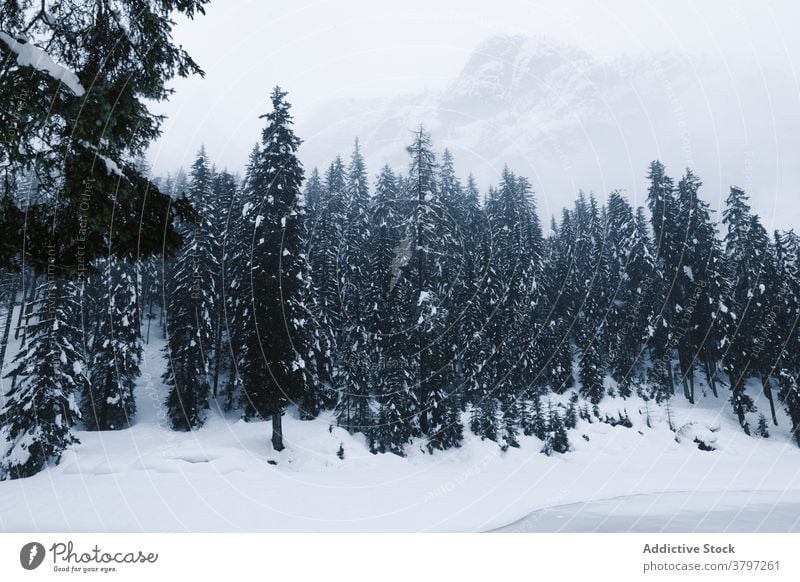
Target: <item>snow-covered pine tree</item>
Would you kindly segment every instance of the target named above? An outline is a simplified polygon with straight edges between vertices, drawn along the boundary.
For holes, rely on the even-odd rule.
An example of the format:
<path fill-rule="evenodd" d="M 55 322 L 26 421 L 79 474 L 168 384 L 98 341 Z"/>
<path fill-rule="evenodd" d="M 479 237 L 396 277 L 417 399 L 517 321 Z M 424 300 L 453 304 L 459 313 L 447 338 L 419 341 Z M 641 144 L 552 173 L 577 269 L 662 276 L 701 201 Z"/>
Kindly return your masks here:
<path fill-rule="evenodd" d="M 768 428 L 767 418 L 762 414 L 760 414 L 758 420 L 756 431 L 757 435 L 763 438 L 769 438 L 770 436 Z"/>
<path fill-rule="evenodd" d="M 214 215 L 212 177 L 205 151 L 202 147 L 193 164 L 187 189 L 187 195 L 195 210 L 195 219 L 181 228 L 184 232 L 184 243 L 170 270 L 166 283 L 167 309 L 166 325 L 168 341 L 164 351 L 168 361 L 163 380 L 170 388 L 166 404 L 172 427 L 177 430 L 191 430 L 200 427 L 205 422 L 211 389 L 211 365 L 214 346 L 214 329 L 218 297 L 216 288 L 220 275 L 218 242 L 211 223 L 219 218 Z"/>
<path fill-rule="evenodd" d="M 395 175 L 388 166 L 384 166 L 376 179 L 375 196 L 370 210 L 371 226 L 371 239 L 369 244 L 370 280 L 367 289 L 368 325 L 376 334 L 376 355 L 375 393 L 378 403 L 378 411 L 373 440 L 377 451 L 403 455 L 405 446 L 418 432 L 419 403 L 415 387 L 417 362 L 410 338 L 408 325 L 414 309 L 414 294 L 408 268 L 410 240 L 405 233 L 412 206 L 403 193 Z"/>
<path fill-rule="evenodd" d="M 502 447 L 517 446 L 517 434 L 520 417 L 520 408 L 537 382 L 539 374 L 536 340 L 540 323 L 536 321 L 536 306 L 540 292 L 541 262 L 543 239 L 529 183 L 505 168 L 499 186 L 487 203 L 486 212 L 489 226 L 492 269 L 497 276 L 487 278 L 481 292 L 487 296 L 492 309 L 486 315 L 485 339 L 488 344 L 483 376 L 493 387 L 494 394 L 499 399 L 502 428 L 499 438 Z"/>
<path fill-rule="evenodd" d="M 750 428 L 745 415 L 755 410 L 752 398 L 745 393 L 748 369 L 753 343 L 758 338 L 759 310 L 750 308 L 751 302 L 756 293 L 761 294 L 759 282 L 766 250 L 764 244 L 766 235 L 754 219 L 748 204 L 748 197 L 741 188 L 731 187 L 723 215 L 723 224 L 728 226 L 724 241 L 726 261 L 731 266 L 728 285 L 729 290 L 727 303 L 735 315 L 735 325 L 728 333 L 729 346 L 724 355 L 724 369 L 731 382 L 731 403 L 743 430 L 750 435 Z M 756 233 L 750 230 L 756 225 Z"/>
<path fill-rule="evenodd" d="M 207 207 L 210 212 L 209 219 L 212 237 L 208 241 L 217 261 L 217 274 L 215 279 L 214 317 L 213 322 L 214 331 L 212 396 L 218 397 L 220 376 L 224 368 L 229 367 L 230 350 L 223 348 L 228 338 L 228 324 L 226 320 L 225 289 L 225 250 L 230 238 L 233 234 L 233 221 L 237 220 L 237 211 L 239 207 L 237 199 L 238 190 L 235 176 L 224 170 L 220 172 L 213 172 L 212 195 Z M 219 220 L 222 215 L 226 220 Z"/>
<path fill-rule="evenodd" d="M 318 185 L 309 183 L 308 188 L 313 216 L 307 219 L 307 224 L 314 226 L 306 229 L 305 247 L 311 269 L 314 324 L 314 338 L 310 340 L 314 354 L 314 372 L 317 386 L 311 389 L 317 393 L 314 397 L 322 408 L 335 407 L 344 383 L 346 371 L 339 346 L 344 325 L 344 316 L 341 294 L 342 273 L 340 269 L 344 264 L 340 256 L 344 246 L 344 233 L 347 223 L 347 173 L 343 162 L 338 155 L 325 172 L 324 181 Z"/>
<path fill-rule="evenodd" d="M 140 261 L 140 282 L 143 326 L 142 333 L 145 343 L 150 343 L 151 333 L 155 336 L 154 324 L 159 325 L 156 321 L 157 313 L 162 317 L 164 309 L 163 300 L 163 270 L 164 262 L 162 258 L 154 256 Z"/>
<path fill-rule="evenodd" d="M 227 333 L 227 346 L 229 353 L 229 365 L 223 405 L 227 411 L 244 407 L 244 397 L 242 387 L 242 377 L 240 366 L 244 343 L 252 326 L 252 308 L 251 248 L 253 232 L 252 214 L 256 201 L 249 184 L 254 174 L 254 169 L 258 162 L 259 147 L 256 143 L 249 155 L 244 178 L 238 189 L 230 210 L 230 217 L 227 221 L 226 235 L 222 243 L 222 262 L 221 269 L 223 284 L 222 294 L 223 298 L 224 320 Z"/>
<path fill-rule="evenodd" d="M 490 262 L 491 256 L 488 223 L 480 202 L 480 194 L 474 177 L 469 175 L 464 192 L 464 200 L 461 215 L 461 233 L 463 244 L 463 272 L 460 277 L 462 282 L 459 297 L 453 298 L 459 317 L 454 328 L 458 335 L 450 340 L 455 342 L 456 363 L 454 380 L 459 387 L 459 395 L 462 409 L 468 402 L 474 405 L 488 395 L 483 391 L 482 370 L 486 357 L 487 344 L 484 337 L 484 329 L 486 325 L 486 314 L 491 312 L 491 306 L 487 305 L 490 298 L 482 296 L 482 287 L 492 272 Z M 476 411 L 473 406 L 473 417 Z"/>
<path fill-rule="evenodd" d="M 784 299 L 782 295 L 783 287 L 779 274 L 776 253 L 769 236 L 756 215 L 751 215 L 747 235 L 745 261 L 753 269 L 746 277 L 745 285 L 754 285 L 747 288 L 746 293 L 740 295 L 739 326 L 732 343 L 732 350 L 741 350 L 742 358 L 745 362 L 742 370 L 761 381 L 763 393 L 769 403 L 772 422 L 778 424 L 772 388 L 773 378 L 783 350 L 784 332 L 778 325 Z"/>
<path fill-rule="evenodd" d="M 552 401 L 548 400 L 546 413 L 546 425 L 543 452 L 549 456 L 554 453 L 563 453 L 568 452 L 570 447 L 564 419 L 559 413 Z"/>
<path fill-rule="evenodd" d="M 708 334 L 723 298 L 724 284 L 719 268 L 721 256 L 721 248 L 718 241 L 716 229 L 710 218 L 708 204 L 699 199 L 698 192 L 702 181 L 688 168 L 677 187 L 679 241 L 681 250 L 676 268 L 672 275 L 671 290 L 669 298 L 674 326 L 672 338 L 677 349 L 684 392 L 690 403 L 695 403 L 695 368 L 703 362 L 703 345 L 710 339 L 713 344 L 714 337 L 709 338 Z"/>
<path fill-rule="evenodd" d="M 475 266 L 472 257 L 476 254 L 475 221 L 479 212 L 477 188 L 472 180 L 467 191 L 462 185 L 455 172 L 454 161 L 450 150 L 444 149 L 437 177 L 438 190 L 444 221 L 453 233 L 450 240 L 453 246 L 449 248 L 442 248 L 441 272 L 437 275 L 450 283 L 446 300 L 448 308 L 445 327 L 439 341 L 443 343 L 447 358 L 440 373 L 445 384 L 450 386 L 450 398 L 456 399 L 454 408 L 461 408 L 461 386 L 463 382 L 462 335 L 466 311 L 475 292 L 474 277 Z"/>
<path fill-rule="evenodd" d="M 90 430 L 117 430 L 126 428 L 132 424 L 136 408 L 133 390 L 139 374 L 142 355 L 142 340 L 136 317 L 136 266 L 112 256 L 99 262 L 95 276 L 90 278 L 88 284 L 93 287 L 97 298 L 92 315 L 98 320 L 90 360 L 90 382 L 87 393 L 83 395 L 82 416 L 85 426 Z"/>
<path fill-rule="evenodd" d="M 618 191 L 610 195 L 607 206 L 607 224 L 608 242 L 606 247 L 610 290 L 612 296 L 606 316 L 606 340 L 608 347 L 608 364 L 610 375 L 618 384 L 622 396 L 631 394 L 631 385 L 642 364 L 643 343 L 647 322 L 652 314 L 649 292 L 653 286 L 655 266 L 649 247 L 649 240 L 640 211 L 637 217 L 628 203 Z"/>
<path fill-rule="evenodd" d="M 408 264 L 416 296 L 412 325 L 414 345 L 418 354 L 417 396 L 420 404 L 419 417 L 419 428 L 428 438 L 428 449 L 445 449 L 460 445 L 463 428 L 458 417 L 458 398 L 454 398 L 454 387 L 451 382 L 450 365 L 454 356 L 452 347 L 444 338 L 451 311 L 455 308 L 452 304 L 453 281 L 446 280 L 443 275 L 448 265 L 452 264 L 454 250 L 458 248 L 455 222 L 449 217 L 437 183 L 437 163 L 429 135 L 421 126 L 415 133 L 412 143 L 407 149 L 411 159 L 409 170 L 409 197 L 415 201 L 407 234 L 410 238 L 410 259 Z"/>
<path fill-rule="evenodd" d="M 489 221 L 485 219 L 482 229 L 483 233 L 478 250 L 482 269 L 474 300 L 475 308 L 468 313 L 467 323 L 470 328 L 470 332 L 466 355 L 466 382 L 464 388 L 464 396 L 471 406 L 470 411 L 470 430 L 479 437 L 497 442 L 502 432 L 499 415 L 498 396 L 495 377 L 495 371 L 500 369 L 498 335 L 500 328 L 495 318 L 501 319 L 502 315 L 499 310 L 503 296 L 503 288 L 500 276 L 497 272 Z"/>
<path fill-rule="evenodd" d="M 405 447 L 412 437 L 420 435 L 419 421 L 421 404 L 418 399 L 417 382 L 419 360 L 411 343 L 410 331 L 407 327 L 409 315 L 414 312 L 416 295 L 413 280 L 402 272 L 396 281 L 388 284 L 386 306 L 381 315 L 383 319 L 378 358 L 375 390 L 378 403 L 378 412 L 372 438 L 377 452 L 389 452 L 403 456 Z"/>
<path fill-rule="evenodd" d="M 800 383 L 797 378 L 800 373 L 800 304 L 800 238 L 793 230 L 774 234 L 776 261 L 782 283 L 782 289 L 780 296 L 784 298 L 777 317 L 780 334 L 783 344 L 775 374 L 780 386 L 780 399 L 790 419 L 792 432 L 796 442 L 800 446 Z"/>
<path fill-rule="evenodd" d="M 791 433 L 796 443 L 800 446 L 800 379 L 797 373 L 787 370 L 783 368 L 779 380 L 781 388 L 780 397 L 791 422 Z"/>
<path fill-rule="evenodd" d="M 680 254 L 680 235 L 677 217 L 678 213 L 674 181 L 667 175 L 665 166 L 660 161 L 652 161 L 649 167 L 648 178 L 650 182 L 647 199 L 653 233 L 653 244 L 657 270 L 661 275 L 656 282 L 658 286 L 653 292 L 653 314 L 649 325 L 648 340 L 652 368 L 648 373 L 648 382 L 656 400 L 661 401 L 670 397 L 675 392 L 672 363 L 674 349 L 672 345 L 673 328 L 672 315 L 675 311 L 669 303 L 669 290 L 675 275 Z"/>
<path fill-rule="evenodd" d="M 243 383 L 245 403 L 245 418 L 272 419 L 272 446 L 277 451 L 283 450 L 282 416 L 286 405 L 291 402 L 302 402 L 308 379 L 305 359 L 307 334 L 310 306 L 302 304 L 308 273 L 306 256 L 302 249 L 303 213 L 301 189 L 304 171 L 296 153 L 301 140 L 294 134 L 292 117 L 285 92 L 276 86 L 271 95 L 272 111 L 262 116 L 268 121 L 262 132 L 261 144 L 249 169 L 246 195 L 250 204 L 246 218 L 250 232 L 250 304 L 245 307 L 251 314 L 249 321 L 244 320 L 239 369 Z"/>
<path fill-rule="evenodd" d="M 5 396 L 5 405 L 0 414 L 0 443 L 5 448 L 0 461 L 0 479 L 13 479 L 31 476 L 39 472 L 50 462 L 58 463 L 65 449 L 78 441 L 70 429 L 80 416 L 78 400 L 80 394 L 85 393 L 88 380 L 85 356 L 80 349 L 83 344 L 82 331 L 79 324 L 80 290 L 74 282 L 51 277 L 41 287 L 33 318 L 29 320 L 25 344 L 16 356 L 7 377 L 17 376 L 18 380 Z"/>
<path fill-rule="evenodd" d="M 332 398 L 325 395 L 321 380 L 325 373 L 328 357 L 326 357 L 328 331 L 324 323 L 326 314 L 321 311 L 321 298 L 316 277 L 319 273 L 320 248 L 315 247 L 320 225 L 324 187 L 318 169 L 314 167 L 305 183 L 303 197 L 305 211 L 303 229 L 303 252 L 307 259 L 310 280 L 305 301 L 310 309 L 308 316 L 308 350 L 305 356 L 309 366 L 309 373 L 313 379 L 307 388 L 303 401 L 298 403 L 300 417 L 304 419 L 314 419 Z"/>
<path fill-rule="evenodd" d="M 551 226 L 551 235 L 546 239 L 543 273 L 543 296 L 538 308 L 543 327 L 539 340 L 540 352 L 544 368 L 543 378 L 554 392 L 563 393 L 574 385 L 573 370 L 572 338 L 570 333 L 573 325 L 573 292 L 574 246 L 575 238 L 569 211 L 564 209 L 560 229 L 553 218 Z"/>
<path fill-rule="evenodd" d="M 342 312 L 339 347 L 342 356 L 343 382 L 335 412 L 338 424 L 351 432 L 363 432 L 369 436 L 373 424 L 370 388 L 373 380 L 374 366 L 374 335 L 369 327 L 369 281 L 370 277 L 369 246 L 371 240 L 369 208 L 370 200 L 366 166 L 357 138 L 346 175 L 346 221 L 343 225 L 341 250 L 338 256 L 339 289 Z"/>
<path fill-rule="evenodd" d="M 603 382 L 605 375 L 605 360 L 604 345 L 607 334 L 606 328 L 607 324 L 606 312 L 613 289 L 610 289 L 608 257 L 606 251 L 606 225 L 594 196 L 590 196 L 588 201 L 581 191 L 574 212 L 575 244 L 574 299 L 576 303 L 573 308 L 575 314 L 575 341 L 580 352 L 580 358 L 578 363 L 581 392 L 595 404 L 599 402 L 605 392 Z"/>

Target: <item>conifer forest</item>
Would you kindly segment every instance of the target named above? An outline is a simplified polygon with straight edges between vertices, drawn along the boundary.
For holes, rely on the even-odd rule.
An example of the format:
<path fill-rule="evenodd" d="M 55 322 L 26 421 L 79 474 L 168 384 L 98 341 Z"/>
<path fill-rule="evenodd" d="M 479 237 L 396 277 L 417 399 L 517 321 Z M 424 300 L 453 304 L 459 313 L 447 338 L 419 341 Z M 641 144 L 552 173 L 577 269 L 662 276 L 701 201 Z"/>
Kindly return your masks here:
<path fill-rule="evenodd" d="M 720 425 L 695 426 L 676 420 L 677 412 L 712 406 L 727 431 L 754 442 L 778 441 L 784 449 L 800 447 L 800 238 L 794 229 L 770 229 L 752 207 L 752 192 L 729 181 L 723 189 L 703 183 L 704 167 L 668 167 L 654 150 L 649 166 L 634 169 L 647 180 L 646 198 L 639 206 L 624 190 L 570 192 L 574 202 L 545 216 L 531 178 L 507 164 L 485 185 L 422 123 L 405 126 L 404 165 L 384 163 L 354 134 L 348 151 L 329 151 L 327 166 L 305 165 L 290 94 L 279 85 L 261 97 L 262 113 L 251 120 L 262 132 L 240 169 L 224 169 L 202 146 L 188 166 L 156 176 L 146 156 L 165 119 L 148 108 L 170 97 L 172 79 L 203 75 L 201 65 L 171 38 L 174 14 L 190 21 L 203 16 L 209 0 L 10 1 L 0 6 L 0 329 L 3 395 L 0 399 L 0 481 L 22 480 L 77 464 L 95 432 L 108 439 L 136 428 L 145 407 L 159 410 L 162 439 L 202 438 L 220 424 L 258 436 L 241 441 L 280 468 L 312 425 L 333 440 L 325 464 L 351 461 L 417 463 L 420 457 L 443 460 L 469 444 L 504 455 L 568 459 L 597 445 L 589 426 L 642 435 L 657 425 L 712 461 Z"/>

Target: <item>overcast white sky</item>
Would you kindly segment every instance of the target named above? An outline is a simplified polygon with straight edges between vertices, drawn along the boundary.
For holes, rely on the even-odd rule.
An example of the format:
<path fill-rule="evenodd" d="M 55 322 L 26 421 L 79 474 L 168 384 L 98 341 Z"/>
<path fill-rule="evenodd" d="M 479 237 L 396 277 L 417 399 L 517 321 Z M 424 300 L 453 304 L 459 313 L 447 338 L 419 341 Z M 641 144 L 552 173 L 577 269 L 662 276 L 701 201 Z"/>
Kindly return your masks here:
<path fill-rule="evenodd" d="M 477 43 L 495 33 L 510 33 L 548 36 L 576 44 L 601 58 L 626 53 L 668 50 L 693 53 L 710 53 L 734 60 L 737 54 L 750 53 L 767 66 L 799 68 L 800 36 L 796 34 L 798 9 L 793 1 L 588 0 L 568 1 L 506 0 L 408 0 L 392 2 L 373 0 L 214 0 L 203 18 L 179 23 L 175 36 L 206 72 L 206 77 L 176 81 L 176 93 L 170 102 L 154 108 L 168 115 L 163 136 L 150 151 L 155 174 L 163 174 L 188 165 L 202 142 L 217 165 L 240 171 L 262 125 L 256 117 L 268 109 L 266 96 L 275 83 L 289 91 L 296 118 L 330 97 L 396 94 L 440 87 L 455 76 Z"/>

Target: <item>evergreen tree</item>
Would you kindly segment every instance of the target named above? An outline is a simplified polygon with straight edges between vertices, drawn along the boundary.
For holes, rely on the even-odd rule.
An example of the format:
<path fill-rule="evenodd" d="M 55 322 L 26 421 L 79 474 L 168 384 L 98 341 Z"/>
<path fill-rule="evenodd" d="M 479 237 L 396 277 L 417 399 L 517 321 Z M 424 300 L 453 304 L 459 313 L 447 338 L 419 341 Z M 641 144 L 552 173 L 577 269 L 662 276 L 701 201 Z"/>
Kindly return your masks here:
<path fill-rule="evenodd" d="M 320 291 L 318 287 L 319 259 L 322 253 L 315 247 L 322 210 L 324 188 L 318 169 L 314 168 L 305 184 L 303 196 L 305 211 L 303 235 L 304 254 L 307 258 L 311 283 L 309 287 L 306 301 L 310 308 L 307 343 L 309 347 L 307 354 L 310 372 L 315 381 L 310 383 L 303 399 L 299 404 L 301 417 L 305 419 L 315 418 L 331 398 L 326 396 L 320 381 L 324 376 L 328 360 L 332 356 L 326 348 L 328 332 L 324 323 L 326 313 L 322 312 Z"/>
<path fill-rule="evenodd" d="M 342 248 L 339 258 L 340 303 L 342 307 L 340 350 L 343 356 L 342 389 L 336 409 L 337 422 L 352 432 L 360 431 L 368 434 L 373 423 L 370 388 L 373 369 L 374 338 L 369 321 L 370 280 L 371 275 L 368 248 L 371 238 L 371 220 L 368 212 L 370 203 L 366 165 L 356 139 L 346 178 L 346 190 L 347 206 Z"/>
<path fill-rule="evenodd" d="M 548 401 L 545 442 L 543 452 L 549 456 L 554 452 L 559 453 L 564 453 L 569 451 L 570 446 L 564 420 L 557 410 L 553 405 L 552 401 Z"/>
<path fill-rule="evenodd" d="M 457 409 L 458 399 L 454 398 L 450 364 L 453 358 L 452 346 L 442 338 L 454 307 L 451 302 L 453 282 L 443 277 L 458 245 L 455 235 L 455 226 L 446 213 L 446 209 L 436 177 L 437 161 L 431 147 L 430 136 L 421 128 L 415 133 L 413 142 L 407 149 L 411 159 L 409 171 L 409 193 L 414 203 L 407 236 L 411 239 L 409 262 L 416 300 L 413 312 L 413 338 L 418 357 L 417 397 L 421 407 L 419 411 L 419 428 L 427 436 L 429 449 L 444 449 L 460 445 L 462 430 Z"/>
<path fill-rule="evenodd" d="M 474 434 L 497 442 L 501 435 L 495 371 L 499 369 L 499 350 L 496 340 L 500 327 L 493 318 L 501 316 L 498 312 L 503 293 L 500 277 L 495 270 L 496 265 L 493 259 L 493 249 L 488 220 L 484 226 L 486 234 L 481 241 L 479 249 L 481 261 L 484 267 L 475 299 L 475 309 L 470 312 L 471 333 L 469 339 L 467 357 L 467 372 L 468 382 L 465 386 L 465 397 L 471 403 L 470 420 L 470 429 Z"/>
<path fill-rule="evenodd" d="M 715 228 L 710 219 L 708 205 L 699 199 L 698 192 L 701 182 L 689 169 L 679 183 L 677 193 L 681 251 L 676 270 L 673 275 L 669 299 L 675 329 L 672 337 L 677 348 L 685 394 L 690 402 L 694 403 L 695 396 L 694 379 L 694 368 L 702 362 L 703 345 L 708 341 L 708 332 L 713 323 L 717 309 L 723 299 L 724 283 L 718 270 L 721 253 Z"/>
<path fill-rule="evenodd" d="M 346 382 L 346 370 L 344 356 L 339 346 L 344 339 L 342 335 L 346 316 L 342 302 L 343 268 L 345 264 L 342 254 L 345 248 L 344 234 L 347 227 L 347 214 L 348 208 L 346 168 L 338 155 L 326 171 L 324 183 L 307 185 L 313 214 L 313 228 L 307 231 L 306 249 L 311 271 L 312 287 L 312 306 L 314 317 L 314 338 L 310 340 L 313 347 L 315 374 L 318 386 L 313 389 L 316 394 L 314 407 L 325 408 L 335 406 Z"/>
<path fill-rule="evenodd" d="M 167 312 L 167 329 L 168 341 L 165 351 L 169 363 L 163 379 L 170 388 L 167 400 L 168 415 L 175 430 L 189 430 L 200 427 L 205 421 L 213 379 L 211 369 L 219 302 L 217 288 L 221 275 L 219 264 L 220 249 L 213 224 L 218 219 L 213 190 L 213 178 L 204 148 L 201 148 L 192 166 L 186 192 L 195 212 L 195 220 L 183 226 L 184 233 L 184 245 L 171 268 L 166 286 L 168 299 Z"/>
<path fill-rule="evenodd" d="M 181 250 L 170 273 L 166 286 L 168 299 L 166 324 L 168 341 L 164 351 L 168 361 L 163 380 L 170 388 L 166 404 L 171 424 L 175 430 L 189 430 L 200 427 L 205 422 L 211 387 L 211 379 L 209 355 L 213 346 L 214 278 L 217 263 L 208 256 L 202 256 L 203 242 L 200 225 L 195 225 L 187 233 Z"/>
<path fill-rule="evenodd" d="M 576 303 L 572 309 L 575 314 L 575 341 L 580 351 L 580 358 L 578 365 L 582 393 L 596 404 L 604 395 L 605 360 L 604 343 L 608 334 L 606 312 L 610 299 L 610 278 L 608 257 L 606 251 L 606 232 L 604 222 L 594 196 L 590 196 L 588 202 L 581 191 L 574 213 L 575 243 L 574 299 Z"/>
<path fill-rule="evenodd" d="M 735 325 L 730 332 L 729 347 L 725 354 L 724 368 L 731 381 L 731 401 L 735 412 L 744 431 L 749 434 L 749 427 L 745 415 L 755 410 L 753 400 L 745 392 L 746 380 L 752 375 L 759 375 L 764 362 L 758 357 L 763 350 L 767 335 L 772 334 L 776 330 L 762 330 L 761 326 L 770 312 L 773 289 L 768 289 L 766 284 L 771 277 L 769 273 L 771 260 L 768 237 L 757 217 L 750 212 L 746 195 L 740 188 L 732 187 L 723 214 L 723 223 L 728 227 L 724 243 L 727 263 L 732 266 L 729 285 L 728 303 L 735 316 Z M 774 413 L 770 385 L 765 381 L 764 385 Z"/>
<path fill-rule="evenodd" d="M 761 413 L 759 416 L 756 432 L 757 435 L 763 438 L 769 438 L 770 436 L 766 417 Z"/>
<path fill-rule="evenodd" d="M 57 464 L 64 450 L 79 441 L 70 430 L 80 415 L 77 397 L 86 391 L 87 369 L 84 355 L 81 351 L 82 340 L 79 322 L 79 290 L 73 282 L 52 277 L 40 289 L 40 299 L 35 306 L 35 316 L 28 325 L 25 345 L 16 356 L 11 370 L 6 377 L 17 376 L 21 379 L 5 394 L 5 404 L 0 416 L 0 441 L 6 445 L 0 464 L 0 478 L 16 479 L 31 476 L 39 472 L 50 462 Z"/>
<path fill-rule="evenodd" d="M 230 367 L 224 405 L 227 410 L 243 407 L 246 400 L 243 389 L 243 371 L 240 366 L 246 344 L 253 331 L 253 313 L 252 244 L 254 232 L 254 209 L 258 201 L 252 190 L 251 183 L 256 174 L 256 168 L 259 162 L 259 146 L 255 145 L 249 155 L 245 177 L 239 188 L 231 210 L 231 219 L 224 239 L 222 273 L 224 298 L 223 302 L 228 331 L 228 343 L 230 354 Z"/>
<path fill-rule="evenodd" d="M 782 346 L 775 372 L 780 388 L 780 398 L 790 419 L 792 432 L 798 445 L 800 445 L 800 386 L 797 381 L 800 370 L 800 330 L 798 324 L 800 317 L 800 238 L 792 231 L 774 234 L 776 262 L 782 286 L 779 296 L 784 300 L 778 303 L 777 323 Z"/>
<path fill-rule="evenodd" d="M 635 215 L 627 201 L 617 192 L 613 192 L 609 198 L 607 209 L 608 233 L 607 255 L 610 290 L 613 294 L 606 316 L 606 342 L 609 347 L 608 364 L 611 377 L 616 381 L 623 396 L 630 395 L 632 381 L 642 364 L 641 360 L 647 323 L 652 315 L 650 290 L 655 279 L 655 266 L 649 247 L 649 240 L 641 210 Z"/>
<path fill-rule="evenodd" d="M 657 400 L 662 400 L 674 394 L 674 384 L 672 364 L 673 351 L 673 307 L 669 302 L 669 291 L 674 279 L 680 255 L 680 229 L 678 225 L 678 212 L 674 181 L 667 175 L 664 165 L 657 161 L 650 163 L 648 175 L 650 182 L 647 200 L 651 215 L 651 222 L 654 236 L 653 243 L 657 268 L 661 275 L 657 282 L 658 286 L 653 295 L 653 315 L 650 323 L 648 336 L 653 367 L 648 376 Z"/>
<path fill-rule="evenodd" d="M 135 266 L 112 257 L 103 260 L 96 276 L 90 279 L 89 284 L 98 287 L 98 298 L 95 316 L 98 320 L 92 351 L 90 369 L 90 384 L 84 398 L 82 417 L 87 428 L 91 430 L 116 430 L 126 428 L 132 424 L 136 408 L 133 390 L 139 374 L 142 355 L 142 340 L 136 316 L 136 271 Z"/>
<path fill-rule="evenodd" d="M 207 208 L 210 212 L 206 220 L 210 223 L 210 231 L 211 235 L 207 240 L 209 250 L 215 257 L 217 264 L 215 280 L 215 289 L 213 323 L 213 333 L 214 337 L 213 354 L 214 359 L 213 366 L 212 395 L 216 397 L 219 391 L 220 374 L 228 364 L 228 351 L 223 349 L 224 341 L 228 339 L 225 298 L 224 294 L 226 273 L 225 268 L 225 250 L 228 243 L 228 239 L 233 230 L 233 221 L 237 219 L 236 215 L 238 208 L 236 178 L 226 170 L 218 173 L 213 172 L 212 191 L 212 196 Z M 225 216 L 225 221 L 219 220 L 218 216 Z"/>
<path fill-rule="evenodd" d="M 604 368 L 599 346 L 596 341 L 592 341 L 582 349 L 579 365 L 579 376 L 582 394 L 590 400 L 594 404 L 599 403 L 603 397 L 605 391 L 603 383 L 604 375 Z"/>
<path fill-rule="evenodd" d="M 417 358 L 411 344 L 409 322 L 414 308 L 414 292 L 408 268 L 411 241 L 406 232 L 411 212 L 411 206 L 395 175 L 388 166 L 384 166 L 377 179 L 375 189 L 376 195 L 370 211 L 371 222 L 369 250 L 370 280 L 367 289 L 367 314 L 370 328 L 376 331 L 372 361 L 376 362 L 374 382 L 378 406 L 378 412 L 375 430 L 376 451 L 404 455 L 404 447 L 419 431 L 419 402 L 416 389 Z"/>
<path fill-rule="evenodd" d="M 268 122 L 262 133 L 261 143 L 249 169 L 246 194 L 249 204 L 246 219 L 251 233 L 250 272 L 251 302 L 246 307 L 250 319 L 242 318 L 243 325 L 239 369 L 243 383 L 246 418 L 272 418 L 272 446 L 277 451 L 283 450 L 282 417 L 287 403 L 303 400 L 308 380 L 306 363 L 303 354 L 307 353 L 306 337 L 310 306 L 301 304 L 308 275 L 307 258 L 302 250 L 303 214 L 301 191 L 304 171 L 296 153 L 301 141 L 293 132 L 290 105 L 285 99 L 286 93 L 276 86 L 271 95 L 272 111 L 262 116 Z"/>
<path fill-rule="evenodd" d="M 169 80 L 203 72 L 187 53 L 171 39 L 176 13 L 190 18 L 203 13 L 208 0 L 167 0 L 155 3 L 138 0 L 111 0 L 99 4 L 90 0 L 40 3 L 24 0 L 0 4 L 0 77 L 4 78 L 0 88 L 0 126 L 9 130 L 0 132 L 0 163 L 9 177 L 36 169 L 45 197 L 27 204 L 26 211 L 0 213 L 2 233 L 19 233 L 14 245 L 0 247 L 0 264 L 24 248 L 31 264 L 45 270 L 50 257 L 71 277 L 85 263 L 107 255 L 109 246 L 115 255 L 130 259 L 176 249 L 181 241 L 171 222 L 177 208 L 185 210 L 184 204 L 173 204 L 137 167 L 135 160 L 159 134 L 163 117 L 149 111 L 147 103 L 165 100 L 170 95 Z M 17 58 L 24 48 L 37 53 L 36 59 Z M 55 72 L 40 64 L 50 61 L 63 67 Z M 84 206 L 88 194 L 92 202 Z"/>
<path fill-rule="evenodd" d="M 539 343 L 544 369 L 543 374 L 553 391 L 557 393 L 562 393 L 574 386 L 572 342 L 571 332 L 573 325 L 574 290 L 572 286 L 574 263 L 574 235 L 569 211 L 565 208 L 560 229 L 552 220 L 551 233 L 546 242 L 543 275 L 544 296 L 546 300 L 540 302 L 540 316 L 543 326 Z"/>
<path fill-rule="evenodd" d="M 517 423 L 520 416 L 520 406 L 538 379 L 536 344 L 539 323 L 535 317 L 541 276 L 542 235 L 529 185 L 526 180 L 517 177 L 506 168 L 499 187 L 488 201 L 486 210 L 488 223 L 492 269 L 496 276 L 487 278 L 482 290 L 487 304 L 485 334 L 488 356 L 483 367 L 484 381 L 490 383 L 500 403 L 502 419 L 501 446 L 516 446 Z"/>

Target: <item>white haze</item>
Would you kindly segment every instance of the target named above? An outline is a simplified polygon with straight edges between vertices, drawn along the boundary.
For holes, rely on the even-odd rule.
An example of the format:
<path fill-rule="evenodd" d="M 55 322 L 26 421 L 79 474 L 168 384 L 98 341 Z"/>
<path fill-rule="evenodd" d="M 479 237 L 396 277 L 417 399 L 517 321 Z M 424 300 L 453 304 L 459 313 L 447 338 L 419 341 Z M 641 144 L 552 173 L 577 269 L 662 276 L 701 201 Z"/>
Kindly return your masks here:
<path fill-rule="evenodd" d="M 483 187 L 496 181 L 504 162 L 533 181 L 543 219 L 570 204 L 579 188 L 603 196 L 615 188 L 625 189 L 636 204 L 643 204 L 647 161 L 662 158 L 675 178 L 689 165 L 704 179 L 704 196 L 718 209 L 731 183 L 747 188 L 766 227 L 795 228 L 800 217 L 800 41 L 793 30 L 800 8 L 790 1 L 623 2 L 619 1 L 537 2 L 531 0 L 426 2 L 218 0 L 209 6 L 207 16 L 178 25 L 175 36 L 206 71 L 206 77 L 176 81 L 172 100 L 153 109 L 168 116 L 162 137 L 150 151 L 154 172 L 162 175 L 188 165 L 202 143 L 218 167 L 241 171 L 263 123 L 257 117 L 268 110 L 267 93 L 277 83 L 289 91 L 300 136 L 306 141 L 300 152 L 307 167 L 327 165 L 336 154 L 348 155 L 354 136 L 359 135 L 372 172 L 386 162 L 405 170 L 404 146 L 411 130 L 422 121 L 431 128 L 436 145 L 452 149 L 460 172 L 473 171 Z"/>

